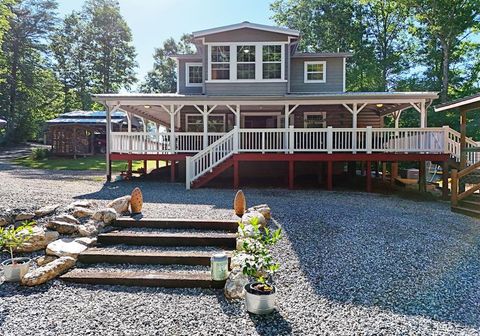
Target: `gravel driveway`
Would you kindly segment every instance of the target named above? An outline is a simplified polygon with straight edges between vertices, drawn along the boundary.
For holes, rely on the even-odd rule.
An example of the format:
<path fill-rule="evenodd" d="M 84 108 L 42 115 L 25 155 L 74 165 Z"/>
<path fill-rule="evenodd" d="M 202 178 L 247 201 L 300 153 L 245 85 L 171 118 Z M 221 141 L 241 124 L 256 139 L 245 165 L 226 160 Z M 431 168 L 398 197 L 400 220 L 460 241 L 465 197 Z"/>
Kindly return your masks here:
<path fill-rule="evenodd" d="M 274 252 L 283 264 L 278 279 L 278 312 L 268 317 L 249 316 L 245 311 L 243 303 L 230 303 L 225 300 L 221 291 L 196 289 L 167 289 L 87 286 L 68 284 L 57 281 L 32 289 L 4 283 L 0 288 L 0 335 L 298 335 L 427 335 L 480 334 L 480 221 L 450 212 L 448 203 L 417 202 L 390 196 L 360 193 L 315 191 L 289 191 L 281 189 L 246 189 L 247 204 L 267 203 L 271 206 L 275 221 L 284 229 L 285 236 Z M 0 161 L 0 207 L 29 207 L 81 198 L 106 200 L 128 193 L 137 185 L 143 189 L 145 202 L 144 211 L 146 216 L 209 218 L 231 218 L 232 190 L 199 189 L 186 192 L 183 184 L 143 182 L 139 183 L 125 182 L 105 185 L 86 176 L 80 176 L 75 172 L 57 173 L 19 168 Z"/>

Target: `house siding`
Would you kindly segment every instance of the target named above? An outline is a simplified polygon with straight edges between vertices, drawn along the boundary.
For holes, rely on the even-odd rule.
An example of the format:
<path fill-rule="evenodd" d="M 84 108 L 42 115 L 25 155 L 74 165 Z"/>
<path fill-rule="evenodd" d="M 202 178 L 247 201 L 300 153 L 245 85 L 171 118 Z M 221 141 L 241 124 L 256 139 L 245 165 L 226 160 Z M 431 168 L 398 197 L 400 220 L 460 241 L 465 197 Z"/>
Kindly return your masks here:
<path fill-rule="evenodd" d="M 250 95 L 252 96 L 283 95 L 287 92 L 287 82 L 269 82 L 271 83 L 253 82 L 246 83 L 231 81 L 233 82 L 219 83 L 206 83 L 206 94 L 216 96 L 246 96 Z"/>
<path fill-rule="evenodd" d="M 187 60 L 183 59 L 178 61 L 178 68 L 178 89 L 180 94 L 202 94 L 203 90 L 203 86 L 195 87 L 187 87 L 186 84 L 186 63 L 202 63 L 202 60 L 198 59 Z"/>
<path fill-rule="evenodd" d="M 327 127 L 330 126 L 336 128 L 351 128 L 353 120 L 351 113 L 343 107 L 335 106 L 316 105 L 314 106 L 299 106 L 294 113 L 294 128 L 304 128 L 304 112 L 326 112 L 326 121 Z M 362 110 L 357 117 L 357 128 L 363 128 L 370 126 L 376 128 L 382 127 L 382 118 L 373 111 L 369 110 Z"/>
<path fill-rule="evenodd" d="M 291 69 L 290 88 L 290 92 L 295 93 L 310 93 L 333 92 L 343 92 L 343 58 L 321 58 L 317 59 L 307 58 L 291 58 Z M 304 83 L 304 63 L 307 61 L 326 61 L 326 83 Z"/>

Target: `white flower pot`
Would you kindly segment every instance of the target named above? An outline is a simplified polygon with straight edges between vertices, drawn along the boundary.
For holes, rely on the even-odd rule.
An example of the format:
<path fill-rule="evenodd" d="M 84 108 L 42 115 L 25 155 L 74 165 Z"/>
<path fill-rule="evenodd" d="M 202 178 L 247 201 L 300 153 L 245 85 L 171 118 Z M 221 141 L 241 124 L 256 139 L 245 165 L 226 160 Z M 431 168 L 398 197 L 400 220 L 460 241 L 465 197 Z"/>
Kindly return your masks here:
<path fill-rule="evenodd" d="M 11 282 L 19 282 L 28 271 L 31 263 L 31 259 L 27 258 L 14 258 L 15 264 L 12 261 L 12 259 L 5 260 L 2 264 L 5 280 Z"/>
<path fill-rule="evenodd" d="M 250 283 L 245 286 L 245 291 L 246 307 L 247 311 L 254 314 L 261 315 L 268 314 L 274 311 L 275 307 L 276 289 L 273 285 L 273 291 L 268 294 L 259 294 L 253 293 L 251 286 L 254 284 Z"/>

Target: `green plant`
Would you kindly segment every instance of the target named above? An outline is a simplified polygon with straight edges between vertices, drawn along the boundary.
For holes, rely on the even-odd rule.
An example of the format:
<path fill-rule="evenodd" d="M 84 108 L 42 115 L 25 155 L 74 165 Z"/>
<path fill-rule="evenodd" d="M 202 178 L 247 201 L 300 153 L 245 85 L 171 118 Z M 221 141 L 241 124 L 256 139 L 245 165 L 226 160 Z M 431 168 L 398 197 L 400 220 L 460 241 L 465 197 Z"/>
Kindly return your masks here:
<path fill-rule="evenodd" d="M 249 227 L 240 222 L 239 225 L 242 235 L 246 237 L 243 242 L 243 257 L 241 258 L 242 272 L 256 281 L 263 285 L 263 289 L 271 292 L 272 288 L 267 282 L 279 268 L 279 263 L 275 262 L 270 250 L 270 247 L 276 244 L 281 238 L 281 228 L 273 231 L 266 227 L 267 228 L 262 229 L 259 224 L 258 218 L 251 218 Z"/>
<path fill-rule="evenodd" d="M 15 264 L 13 250 L 21 246 L 32 237 L 33 233 L 33 229 L 34 221 L 24 221 L 21 226 L 16 227 L 16 228 L 12 225 L 6 228 L 0 227 L 0 247 L 7 250 L 11 257 L 13 265 Z"/>
<path fill-rule="evenodd" d="M 37 160 L 43 159 L 48 157 L 50 152 L 49 151 L 47 148 L 42 148 L 38 147 L 40 148 L 33 148 L 30 155 L 32 159 Z"/>

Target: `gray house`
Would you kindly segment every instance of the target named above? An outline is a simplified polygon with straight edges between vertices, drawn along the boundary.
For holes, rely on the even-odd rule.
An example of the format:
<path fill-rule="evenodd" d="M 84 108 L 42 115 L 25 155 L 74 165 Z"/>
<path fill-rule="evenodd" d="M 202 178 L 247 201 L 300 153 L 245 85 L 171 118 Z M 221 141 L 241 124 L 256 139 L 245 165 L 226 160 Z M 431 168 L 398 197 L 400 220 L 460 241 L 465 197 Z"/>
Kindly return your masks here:
<path fill-rule="evenodd" d="M 459 158 L 458 135 L 448 128 L 427 128 L 427 108 L 438 95 L 432 92 L 346 92 L 346 65 L 351 54 L 347 52 L 325 53 L 303 53 L 296 50 L 302 34 L 298 30 L 244 22 L 237 24 L 193 32 L 196 54 L 174 56 L 178 66 L 178 92 L 174 94 L 101 94 L 93 96 L 95 100 L 104 104 L 109 112 L 122 110 L 156 124 L 158 132 L 152 133 L 108 132 L 108 160 L 163 160 L 171 162 L 172 180 L 184 180 L 187 188 L 202 186 L 220 176 L 231 176 L 235 188 L 243 178 L 257 176 L 284 178 L 293 189 L 297 175 L 314 174 L 331 190 L 334 175 L 342 175 L 347 168 L 361 161 L 366 168 L 367 190 L 371 188 L 371 166 L 380 162 L 391 163 L 391 171 L 394 176 L 398 161 L 447 161 L 451 156 Z M 398 121 L 404 109 L 413 109 L 421 115 L 419 128 L 398 129 Z M 384 128 L 383 118 L 392 114 L 396 121 L 396 128 Z"/>

